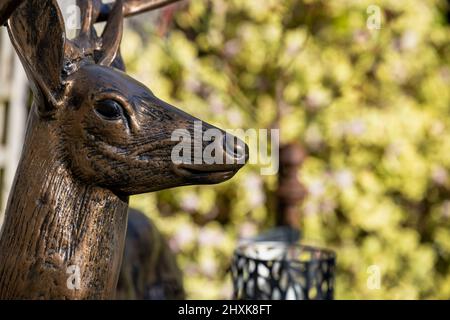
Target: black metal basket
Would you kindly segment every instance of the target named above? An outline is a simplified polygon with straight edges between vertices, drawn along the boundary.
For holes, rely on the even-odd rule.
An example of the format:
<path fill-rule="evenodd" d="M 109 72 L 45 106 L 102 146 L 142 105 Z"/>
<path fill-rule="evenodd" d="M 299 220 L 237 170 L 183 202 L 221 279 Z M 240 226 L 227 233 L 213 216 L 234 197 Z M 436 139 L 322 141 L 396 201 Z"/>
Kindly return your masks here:
<path fill-rule="evenodd" d="M 333 251 L 314 247 L 280 242 L 251 242 L 240 245 L 235 251 L 231 268 L 234 290 L 232 299 L 271 300 L 333 300 L 334 288 L 334 280 L 336 256 Z"/>

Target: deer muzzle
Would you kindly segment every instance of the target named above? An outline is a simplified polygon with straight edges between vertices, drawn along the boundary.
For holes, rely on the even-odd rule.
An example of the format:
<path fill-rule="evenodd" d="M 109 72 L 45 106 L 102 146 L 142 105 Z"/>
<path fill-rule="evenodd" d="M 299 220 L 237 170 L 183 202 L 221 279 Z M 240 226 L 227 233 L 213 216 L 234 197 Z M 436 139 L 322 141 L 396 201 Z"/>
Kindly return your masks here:
<path fill-rule="evenodd" d="M 227 134 L 216 143 L 214 152 L 211 154 L 205 154 L 206 149 L 211 147 L 211 145 L 208 146 L 203 144 L 202 154 L 204 158 L 200 159 L 194 155 L 193 161 L 189 161 L 188 163 L 181 163 L 175 164 L 174 169 L 175 173 L 182 177 L 197 181 L 205 180 L 209 183 L 216 183 L 227 180 L 234 176 L 240 168 L 241 169 L 248 161 L 249 155 L 248 146 L 241 140 L 233 136 Z"/>

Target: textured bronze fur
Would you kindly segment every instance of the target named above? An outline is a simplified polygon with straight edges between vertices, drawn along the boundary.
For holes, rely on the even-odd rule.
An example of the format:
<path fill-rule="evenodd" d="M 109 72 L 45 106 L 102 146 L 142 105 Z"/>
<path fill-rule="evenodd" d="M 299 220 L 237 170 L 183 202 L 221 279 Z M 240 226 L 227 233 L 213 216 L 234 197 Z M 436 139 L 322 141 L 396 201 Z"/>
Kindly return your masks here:
<path fill-rule="evenodd" d="M 96 36 L 93 24 L 101 13 L 95 5 L 87 0 L 78 2 L 84 10 L 82 29 L 79 36 L 71 42 L 65 38 L 64 25 L 56 0 L 25 0 L 12 14 L 7 23 L 9 34 L 26 70 L 35 97 L 29 119 L 23 152 L 7 206 L 5 219 L 0 236 L 0 299 L 108 299 L 114 297 L 120 268 L 127 222 L 128 196 L 135 194 L 194 184 L 215 184 L 229 179 L 241 168 L 243 164 L 213 165 L 202 164 L 185 167 L 175 165 L 171 160 L 171 150 L 175 143 L 170 139 L 173 129 L 184 129 L 192 132 L 195 118 L 158 99 L 147 87 L 112 66 L 120 65 L 119 45 L 122 33 L 123 15 L 122 1 L 118 1 L 108 14 L 108 23 L 101 37 Z M 105 118 L 98 110 L 106 101 L 114 101 L 121 106 L 118 119 Z M 67 285 L 71 265 L 80 268 L 81 288 L 74 289 Z M 247 151 L 238 148 L 231 153 L 223 152 L 224 157 L 235 160 L 247 158 Z M 212 127 L 204 122 L 204 130 Z"/>

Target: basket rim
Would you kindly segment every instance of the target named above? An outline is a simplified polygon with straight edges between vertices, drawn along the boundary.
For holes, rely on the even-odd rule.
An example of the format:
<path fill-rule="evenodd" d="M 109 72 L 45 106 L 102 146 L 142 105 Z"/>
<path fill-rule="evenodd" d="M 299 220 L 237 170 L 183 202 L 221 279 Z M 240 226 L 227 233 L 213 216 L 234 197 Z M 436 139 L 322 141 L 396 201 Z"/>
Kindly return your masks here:
<path fill-rule="evenodd" d="M 281 262 L 298 263 L 305 264 L 310 263 L 313 261 L 323 261 L 334 262 L 336 259 L 336 252 L 331 249 L 304 244 L 298 243 L 290 243 L 278 241 L 247 241 L 239 244 L 238 245 L 234 252 L 234 256 L 258 262 Z M 256 245 L 275 246 L 285 248 L 290 247 L 294 247 L 302 250 L 321 254 L 315 260 L 305 261 L 289 258 L 280 258 L 270 259 L 258 258 L 252 257 L 245 253 L 244 249 L 249 246 L 254 246 Z"/>

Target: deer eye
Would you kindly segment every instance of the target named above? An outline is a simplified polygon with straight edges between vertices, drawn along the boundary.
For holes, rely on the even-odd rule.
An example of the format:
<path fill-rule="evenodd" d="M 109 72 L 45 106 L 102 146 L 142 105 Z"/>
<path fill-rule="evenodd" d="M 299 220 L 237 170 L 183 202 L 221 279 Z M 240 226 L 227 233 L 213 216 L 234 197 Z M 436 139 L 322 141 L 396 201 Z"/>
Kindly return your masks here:
<path fill-rule="evenodd" d="M 123 113 L 123 110 L 121 104 L 113 100 L 107 99 L 108 100 L 103 100 L 98 102 L 95 106 L 95 110 L 99 115 L 107 120 L 116 120 L 121 118 Z"/>

